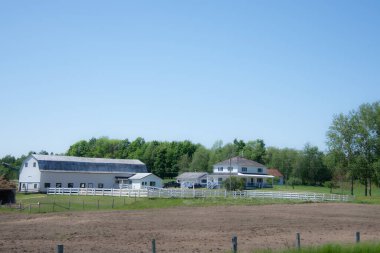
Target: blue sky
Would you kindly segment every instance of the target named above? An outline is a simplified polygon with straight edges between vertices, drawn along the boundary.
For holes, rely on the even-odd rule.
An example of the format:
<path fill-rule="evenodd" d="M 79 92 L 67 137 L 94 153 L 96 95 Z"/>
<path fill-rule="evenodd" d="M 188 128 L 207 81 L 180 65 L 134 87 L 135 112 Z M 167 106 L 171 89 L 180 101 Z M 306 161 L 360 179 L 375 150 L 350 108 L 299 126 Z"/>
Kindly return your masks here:
<path fill-rule="evenodd" d="M 0 6 L 0 116 L 0 157 L 9 154 L 17 156 L 28 152 L 44 150 L 63 153 L 76 141 L 103 136 L 120 139 L 142 137 L 148 140 L 189 140 L 210 147 L 217 139 L 229 143 L 235 138 L 246 140 L 263 139 L 267 146 L 302 148 L 308 142 L 325 150 L 326 133 L 334 115 L 356 109 L 360 104 L 379 100 L 380 90 L 380 1 L 219 1 L 83 1 L 1 1 Z"/>

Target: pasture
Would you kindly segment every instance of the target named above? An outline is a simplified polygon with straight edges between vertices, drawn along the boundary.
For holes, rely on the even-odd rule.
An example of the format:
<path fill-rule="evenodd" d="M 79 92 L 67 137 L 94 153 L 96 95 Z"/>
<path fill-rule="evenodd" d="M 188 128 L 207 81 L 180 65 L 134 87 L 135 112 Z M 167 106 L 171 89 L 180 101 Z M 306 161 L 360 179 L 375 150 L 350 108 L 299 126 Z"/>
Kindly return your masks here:
<path fill-rule="evenodd" d="M 60 212 L 28 215 L 27 213 L 11 212 L 2 212 L 0 224 L 0 252 L 54 252 L 56 244 L 64 244 L 66 252 L 149 252 L 151 240 L 156 238 L 157 252 L 228 252 L 231 247 L 231 235 L 237 235 L 239 243 L 239 252 L 251 252 L 258 249 L 281 249 L 294 247 L 295 233 L 300 231 L 303 246 L 318 245 L 329 243 L 350 243 L 354 241 L 356 231 L 361 231 L 362 241 L 378 240 L 380 236 L 379 205 L 368 205 L 345 203 L 319 203 L 262 205 L 250 204 L 213 205 L 209 206 L 202 204 L 202 200 L 186 200 L 181 201 L 201 201 L 197 203 L 183 203 L 179 206 L 164 208 L 137 210 L 92 211 L 84 212 Z M 175 199 L 166 201 L 180 201 Z"/>

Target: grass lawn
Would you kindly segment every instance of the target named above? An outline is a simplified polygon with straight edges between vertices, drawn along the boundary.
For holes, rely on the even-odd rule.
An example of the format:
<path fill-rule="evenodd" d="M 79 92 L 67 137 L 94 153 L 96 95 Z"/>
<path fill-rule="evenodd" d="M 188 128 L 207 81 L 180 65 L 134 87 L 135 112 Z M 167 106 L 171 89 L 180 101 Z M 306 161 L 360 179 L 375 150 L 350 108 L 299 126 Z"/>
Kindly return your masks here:
<path fill-rule="evenodd" d="M 371 204 L 380 204 L 380 188 L 373 185 L 372 188 L 372 196 L 364 196 L 364 186 L 359 183 L 355 183 L 354 188 L 354 192 L 355 198 L 354 203 Z M 298 186 L 294 186 L 294 190 L 291 186 L 283 185 L 275 185 L 274 188 L 268 189 L 264 189 L 268 191 L 274 191 L 272 190 L 278 191 L 301 192 L 306 192 L 321 193 L 330 194 L 330 189 L 326 187 L 320 186 L 306 186 L 302 185 Z M 351 193 L 350 186 L 351 188 L 350 182 L 346 182 L 340 185 L 342 187 L 331 190 L 333 194 L 339 194 L 350 195 Z"/>
<path fill-rule="evenodd" d="M 57 195 L 35 194 L 28 194 L 18 193 L 16 198 L 17 200 L 17 204 L 21 204 L 23 208 L 21 212 L 28 213 L 43 213 L 69 211 L 83 211 L 112 210 L 134 210 L 145 209 L 164 208 L 184 206 L 195 207 L 225 205 L 255 205 L 274 204 L 297 203 L 304 203 L 306 201 L 273 199 L 231 198 L 223 198 L 219 197 L 213 198 L 198 198 L 190 199 L 170 198 L 166 199 L 162 198 L 141 198 L 98 196 L 77 196 Z M 15 211 L 15 209 L 2 208 L 0 211 Z"/>
<path fill-rule="evenodd" d="M 380 243 L 376 242 L 366 242 L 362 243 L 348 245 L 330 244 L 314 247 L 307 247 L 301 248 L 300 250 L 293 248 L 295 249 L 275 250 L 263 250 L 253 251 L 256 253 L 376 253 L 380 252 Z"/>

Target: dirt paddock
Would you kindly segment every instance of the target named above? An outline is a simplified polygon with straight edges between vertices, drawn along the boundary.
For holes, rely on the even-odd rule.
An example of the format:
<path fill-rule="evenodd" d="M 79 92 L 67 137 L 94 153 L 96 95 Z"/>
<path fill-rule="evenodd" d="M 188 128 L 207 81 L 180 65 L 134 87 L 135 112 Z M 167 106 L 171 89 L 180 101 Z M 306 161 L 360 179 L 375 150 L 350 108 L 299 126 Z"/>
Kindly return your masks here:
<path fill-rule="evenodd" d="M 55 252 L 56 244 L 63 244 L 66 252 L 150 252 L 151 239 L 156 238 L 157 252 L 227 252 L 231 247 L 231 237 L 236 234 L 238 238 L 238 247 L 240 252 L 250 252 L 258 248 L 285 248 L 294 246 L 296 232 L 301 232 L 302 245 L 313 245 L 331 242 L 355 242 L 355 231 L 361 231 L 362 240 L 380 240 L 380 206 L 376 205 L 341 204 L 325 204 L 274 205 L 254 206 L 203 207 L 178 208 L 132 211 L 87 212 L 72 212 L 48 214 L 35 214 L 31 215 L 14 213 L 0 213 L 0 252 Z"/>

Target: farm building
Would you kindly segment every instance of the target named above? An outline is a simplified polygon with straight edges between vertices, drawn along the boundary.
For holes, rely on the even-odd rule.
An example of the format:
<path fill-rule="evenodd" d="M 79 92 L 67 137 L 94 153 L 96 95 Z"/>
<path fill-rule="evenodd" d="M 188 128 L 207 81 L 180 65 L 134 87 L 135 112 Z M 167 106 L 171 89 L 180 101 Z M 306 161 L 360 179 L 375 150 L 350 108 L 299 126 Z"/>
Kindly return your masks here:
<path fill-rule="evenodd" d="M 207 181 L 208 173 L 204 172 L 186 172 L 181 174 L 176 178 L 178 183 L 180 183 L 181 187 L 182 188 L 186 188 L 191 187 L 196 184 L 206 187 L 207 183 Z"/>
<path fill-rule="evenodd" d="M 283 185 L 284 183 L 284 177 L 282 173 L 277 169 L 273 168 L 269 168 L 268 170 L 268 174 L 272 175 L 273 176 L 278 180 L 277 184 L 279 185 Z"/>
<path fill-rule="evenodd" d="M 2 176 L 0 176 L 0 205 L 2 204 L 15 203 L 16 198 L 16 186 L 11 183 Z"/>
<path fill-rule="evenodd" d="M 147 174 L 147 169 L 144 163 L 138 160 L 122 159 L 113 159 L 95 158 L 45 155 L 40 155 L 32 154 L 25 159 L 21 168 L 19 179 L 19 191 L 26 192 L 46 192 L 48 188 L 113 188 L 128 187 L 132 182 L 130 178 L 139 173 Z"/>
<path fill-rule="evenodd" d="M 140 189 L 144 187 L 144 186 L 148 186 L 162 188 L 162 179 L 155 175 L 151 173 L 138 173 L 129 178 L 132 190 L 133 189 Z"/>
<path fill-rule="evenodd" d="M 209 188 L 214 188 L 216 184 L 220 187 L 223 181 L 232 176 L 240 177 L 244 179 L 245 183 L 245 188 L 248 189 L 258 188 L 273 187 L 273 180 L 274 176 L 268 174 L 267 168 L 263 165 L 257 162 L 240 157 L 234 157 L 213 165 L 213 173 L 208 176 L 208 184 Z M 268 179 L 270 180 L 268 183 Z"/>

